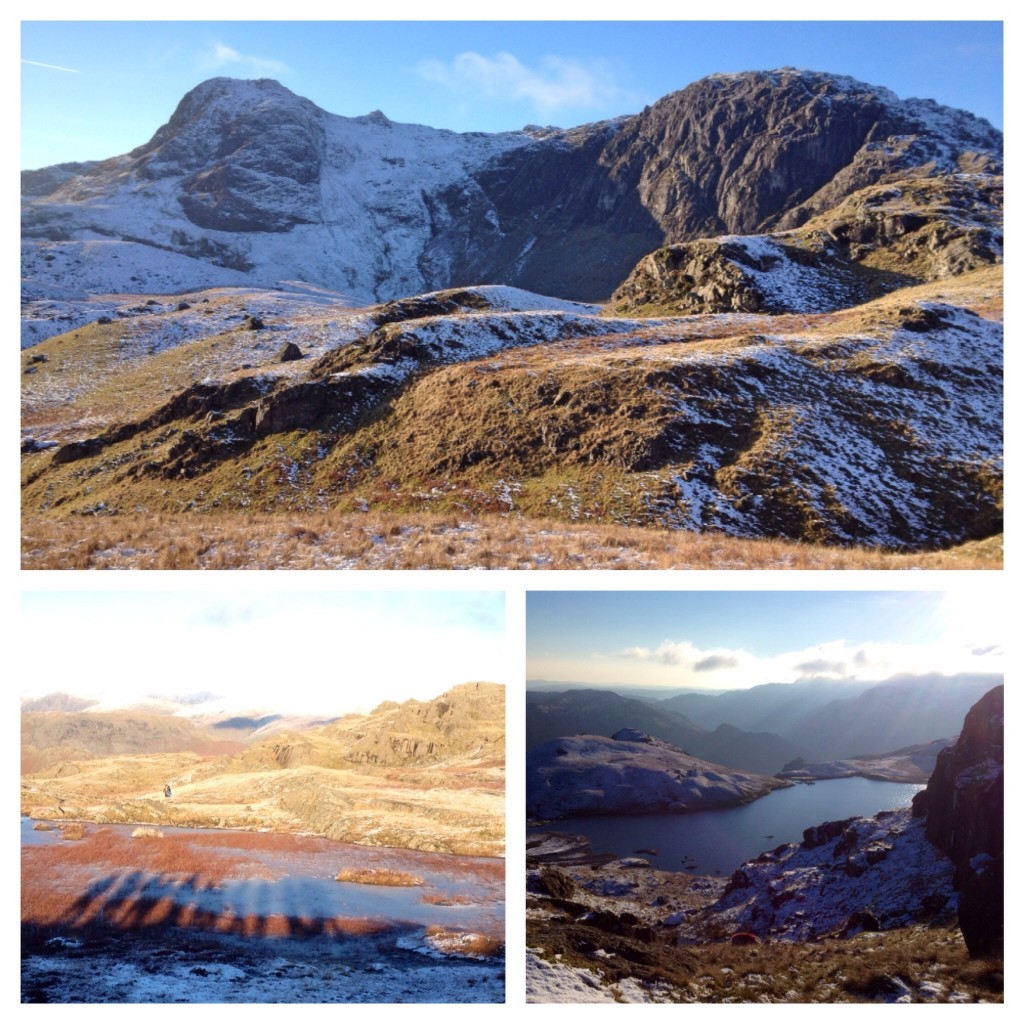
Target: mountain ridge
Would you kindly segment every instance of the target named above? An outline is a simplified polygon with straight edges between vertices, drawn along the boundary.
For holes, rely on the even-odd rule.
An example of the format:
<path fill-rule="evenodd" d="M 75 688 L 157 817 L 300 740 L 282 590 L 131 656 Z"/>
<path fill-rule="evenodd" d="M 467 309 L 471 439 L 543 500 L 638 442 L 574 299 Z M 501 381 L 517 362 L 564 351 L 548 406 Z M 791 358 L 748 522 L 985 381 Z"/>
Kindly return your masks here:
<path fill-rule="evenodd" d="M 146 246 L 161 248 L 212 264 L 265 287 L 294 277 L 375 301 L 452 286 L 496 282 L 581 300 L 605 299 L 643 255 L 662 245 L 710 235 L 796 227 L 864 186 L 916 167 L 932 174 L 1001 168 L 1001 135 L 982 119 L 926 101 L 900 100 L 888 90 L 824 72 L 785 70 L 708 77 L 668 95 L 638 114 L 561 131 L 462 134 L 391 122 L 381 114 L 350 118 L 328 113 L 272 80 L 211 79 L 193 88 L 149 141 L 118 158 L 25 172 L 24 239 L 122 238 L 144 248 L 118 254 L 144 267 Z M 292 254 L 281 240 L 290 234 L 299 246 Z M 45 267 L 34 286 L 46 291 Z M 194 277 L 174 290 L 198 286 Z"/>

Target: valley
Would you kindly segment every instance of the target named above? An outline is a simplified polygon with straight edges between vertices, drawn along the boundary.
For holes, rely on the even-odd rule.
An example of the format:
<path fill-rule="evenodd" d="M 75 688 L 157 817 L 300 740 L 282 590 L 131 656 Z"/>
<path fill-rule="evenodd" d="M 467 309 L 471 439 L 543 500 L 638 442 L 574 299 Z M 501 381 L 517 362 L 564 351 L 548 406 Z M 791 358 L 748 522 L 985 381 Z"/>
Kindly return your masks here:
<path fill-rule="evenodd" d="M 855 759 L 846 768 L 866 775 L 883 763 L 929 765 L 925 786 L 826 776 L 825 766 L 804 766 L 780 774 L 800 781 L 749 802 L 737 793 L 730 808 L 707 799 L 645 813 L 661 786 L 655 772 L 679 776 L 674 748 L 648 737 L 649 759 L 643 772 L 622 769 L 622 752 L 596 737 L 563 737 L 533 748 L 528 756 L 527 814 L 536 820 L 527 837 L 527 998 L 529 1002 L 1002 1002 L 1003 743 L 1002 686 L 984 693 L 964 714 L 960 736 L 885 758 Z M 558 775 L 548 768 L 548 747 L 568 748 L 574 742 L 593 749 L 604 769 L 583 762 Z M 722 782 L 733 773 L 722 767 L 695 762 L 689 774 Z M 581 710 L 595 691 L 579 690 Z M 772 698 L 793 702 L 775 686 Z"/>

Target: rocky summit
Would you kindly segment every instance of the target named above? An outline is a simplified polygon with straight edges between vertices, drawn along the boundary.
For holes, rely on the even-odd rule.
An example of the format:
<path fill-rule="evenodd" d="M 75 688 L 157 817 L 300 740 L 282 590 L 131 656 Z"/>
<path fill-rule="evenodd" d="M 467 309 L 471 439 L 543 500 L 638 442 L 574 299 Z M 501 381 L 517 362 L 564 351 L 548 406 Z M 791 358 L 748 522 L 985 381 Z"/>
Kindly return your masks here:
<path fill-rule="evenodd" d="M 785 70 L 709 76 L 633 115 L 577 128 L 462 134 L 393 122 L 378 111 L 356 118 L 329 114 L 271 81 L 210 80 L 191 91 L 151 140 L 124 156 L 23 174 L 22 301 L 23 512 L 27 518 L 352 514 L 375 513 L 466 517 L 656 529 L 899 552 L 938 552 L 999 537 L 1002 529 L 1002 135 L 977 117 L 827 73 Z M 450 542 L 417 563 L 442 567 Z"/>

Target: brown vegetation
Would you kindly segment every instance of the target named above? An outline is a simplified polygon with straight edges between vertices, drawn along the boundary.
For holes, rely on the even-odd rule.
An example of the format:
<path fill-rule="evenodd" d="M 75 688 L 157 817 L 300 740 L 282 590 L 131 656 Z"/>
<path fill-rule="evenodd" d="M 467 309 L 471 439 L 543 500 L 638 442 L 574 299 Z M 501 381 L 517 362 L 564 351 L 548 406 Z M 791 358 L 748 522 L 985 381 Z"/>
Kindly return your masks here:
<path fill-rule="evenodd" d="M 103 735 L 119 737 L 117 747 L 139 752 L 103 756 L 90 750 L 76 714 L 34 713 L 23 715 L 23 741 L 39 743 L 39 771 L 22 776 L 21 812 L 30 818 L 90 820 L 98 823 L 253 830 L 259 848 L 289 841 L 285 836 L 263 838 L 268 832 L 310 834 L 363 845 L 495 858 L 504 852 L 504 688 L 490 682 L 457 685 L 431 701 L 386 702 L 367 714 L 345 716 L 329 725 L 284 730 L 255 740 L 242 751 L 230 756 L 203 756 L 188 749 L 146 754 L 143 739 L 161 734 L 157 717 L 118 722 Z M 112 716 L 92 715 L 93 725 L 104 726 Z M 175 799 L 163 798 L 163 786 L 171 781 Z"/>
<path fill-rule="evenodd" d="M 597 971 L 609 988 L 626 981 L 639 983 L 661 1002 L 762 1003 L 891 1001 L 903 994 L 912 1002 L 1002 1002 L 1002 962 L 972 962 L 956 926 L 906 928 L 810 943 L 781 941 L 735 946 L 728 940 L 676 947 L 670 936 L 652 941 L 609 933 L 599 928 L 528 919 L 527 945 L 543 947 L 545 956 L 568 966 Z M 604 949 L 602 957 L 596 961 L 591 950 Z"/>
<path fill-rule="evenodd" d="M 446 906 L 466 906 L 474 904 L 476 901 L 470 896 L 463 894 L 455 894 L 449 895 L 444 893 L 437 892 L 433 893 L 426 893 L 421 898 L 421 902 L 429 905 Z"/>
<path fill-rule="evenodd" d="M 323 513 L 220 515 L 129 515 L 68 519 L 29 518 L 22 524 L 22 567 L 26 569 L 420 569 L 483 568 L 506 569 L 804 569 L 820 570 L 899 569 L 1000 569 L 1003 563 L 1002 535 L 943 551 L 905 554 L 867 548 L 838 547 L 779 540 L 750 540 L 715 534 L 592 524 L 585 525 L 498 515 L 482 516 L 434 515 L 427 513 Z"/>
<path fill-rule="evenodd" d="M 814 395 L 783 390 L 769 401 L 738 400 L 734 382 L 762 371 L 758 349 L 768 334 L 817 380 L 823 394 L 899 466 L 913 449 L 912 425 L 857 409 L 858 381 L 906 376 L 886 352 L 886 342 L 915 304 L 948 303 L 1001 319 L 1001 266 L 910 288 L 867 304 L 833 313 L 686 318 L 639 324 L 623 334 L 576 337 L 502 350 L 487 358 L 440 366 L 429 364 L 371 413 L 330 429 L 319 423 L 221 446 L 219 419 L 186 414 L 171 402 L 157 422 L 145 418 L 153 406 L 117 385 L 116 403 L 57 402 L 55 415 L 77 417 L 60 428 L 65 438 L 105 434 L 100 450 L 72 459 L 37 451 L 23 458 L 23 568 L 890 568 L 982 568 L 998 566 L 1002 556 L 963 550 L 910 556 L 834 544 L 874 536 L 870 522 L 857 520 L 805 461 L 786 461 L 786 437 L 803 422 L 789 407 L 814 408 Z M 805 542 L 780 546 L 660 528 L 696 523 L 674 480 L 695 471 L 694 452 L 703 434 L 685 427 L 693 421 L 717 425 L 713 443 L 723 452 L 713 483 L 727 504 L 742 503 L 751 485 L 764 500 L 762 532 Z M 988 463 L 946 464 L 941 457 L 916 482 L 949 479 L 948 496 L 939 495 L 932 544 L 948 536 L 987 538 L 1000 528 L 1002 499 L 999 467 Z M 365 338 L 344 349 L 345 358 L 376 366 L 373 344 Z M 33 377 L 24 398 L 26 423 L 39 414 Z M 172 348 L 154 359 L 188 361 L 186 353 Z M 828 443 L 812 431 L 804 438 L 812 448 Z M 895 532 L 910 547 L 927 540 Z M 997 378 L 996 356 L 983 372 Z M 192 367 L 175 381 L 195 379 Z"/>

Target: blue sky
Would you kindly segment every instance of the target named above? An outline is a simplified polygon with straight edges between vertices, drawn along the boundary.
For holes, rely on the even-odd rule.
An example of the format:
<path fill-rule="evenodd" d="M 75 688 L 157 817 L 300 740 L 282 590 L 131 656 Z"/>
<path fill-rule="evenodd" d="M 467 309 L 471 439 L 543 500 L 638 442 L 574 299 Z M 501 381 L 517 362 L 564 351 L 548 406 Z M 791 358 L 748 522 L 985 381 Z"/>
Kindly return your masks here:
<path fill-rule="evenodd" d="M 894 90 L 900 97 L 921 96 L 973 111 L 1002 127 L 1002 27 L 1000 22 L 812 22 L 808 21 L 656 22 L 246 22 L 238 21 L 118 22 L 24 21 L 21 33 L 22 168 L 118 155 L 148 140 L 189 89 L 210 76 L 272 77 L 331 112 L 354 117 L 379 108 L 392 119 L 461 131 L 510 131 L 531 122 L 569 126 L 635 111 L 709 73 L 793 66 L 846 74 Z"/>
<path fill-rule="evenodd" d="M 459 683 L 475 681 L 507 682 L 511 660 L 506 648 L 504 594 L 492 591 L 299 591 L 279 589 L 262 591 L 29 591 L 22 595 L 19 640 L 39 654 L 33 676 L 21 679 L 21 696 L 38 696 L 58 690 L 113 701 L 136 700 L 150 693 L 182 695 L 206 690 L 229 697 L 240 707 L 323 714 L 366 711 L 385 700 L 430 699 Z"/>
<path fill-rule="evenodd" d="M 527 594 L 526 678 L 605 685 L 626 683 L 645 686 L 727 688 L 810 679 L 859 679 L 877 681 L 903 673 L 1001 672 L 1004 639 L 1001 620 L 984 597 L 967 590 L 949 591 L 867 591 L 551 592 Z"/>

